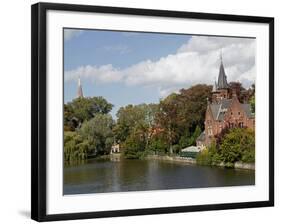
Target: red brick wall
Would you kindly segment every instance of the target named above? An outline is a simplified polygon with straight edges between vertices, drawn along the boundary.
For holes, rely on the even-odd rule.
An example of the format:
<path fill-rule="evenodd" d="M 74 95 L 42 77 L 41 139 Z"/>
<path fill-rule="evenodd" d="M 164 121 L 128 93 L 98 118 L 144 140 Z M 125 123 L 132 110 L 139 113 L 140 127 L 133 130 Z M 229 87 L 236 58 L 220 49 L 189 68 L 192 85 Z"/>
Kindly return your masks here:
<path fill-rule="evenodd" d="M 238 100 L 236 96 L 234 96 L 232 102 L 225 115 L 223 121 L 217 121 L 213 116 L 209 106 L 207 108 L 205 118 L 205 129 L 206 137 L 205 141 L 206 145 L 210 145 L 210 144 L 216 135 L 220 134 L 222 130 L 226 128 L 243 127 L 247 127 L 253 129 L 254 129 L 255 125 L 255 119 L 253 118 L 248 118 L 247 115 L 241 106 L 241 104 Z"/>
<path fill-rule="evenodd" d="M 212 98 L 212 102 L 217 102 L 223 98 L 228 99 L 230 97 L 230 93 L 228 89 L 221 89 L 219 90 L 215 93 L 213 93 Z"/>

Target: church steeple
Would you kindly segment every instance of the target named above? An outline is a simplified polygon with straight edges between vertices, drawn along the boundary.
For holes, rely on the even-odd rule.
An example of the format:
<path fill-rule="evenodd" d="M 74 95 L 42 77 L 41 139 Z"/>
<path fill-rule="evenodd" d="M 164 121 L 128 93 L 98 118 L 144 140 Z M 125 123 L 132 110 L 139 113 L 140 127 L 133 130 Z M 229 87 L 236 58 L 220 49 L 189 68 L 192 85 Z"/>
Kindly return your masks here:
<path fill-rule="evenodd" d="M 217 92 L 217 82 L 215 80 L 212 91 L 213 93 L 216 92 Z"/>
<path fill-rule="evenodd" d="M 83 98 L 84 96 L 83 97 L 83 92 L 81 82 L 80 77 L 78 77 L 78 87 L 77 94 L 77 98 Z"/>
<path fill-rule="evenodd" d="M 220 58 L 220 68 L 219 72 L 218 81 L 217 85 L 218 89 L 224 89 L 228 88 L 227 78 L 225 72 L 223 63 L 222 58 L 222 53 L 221 51 Z"/>

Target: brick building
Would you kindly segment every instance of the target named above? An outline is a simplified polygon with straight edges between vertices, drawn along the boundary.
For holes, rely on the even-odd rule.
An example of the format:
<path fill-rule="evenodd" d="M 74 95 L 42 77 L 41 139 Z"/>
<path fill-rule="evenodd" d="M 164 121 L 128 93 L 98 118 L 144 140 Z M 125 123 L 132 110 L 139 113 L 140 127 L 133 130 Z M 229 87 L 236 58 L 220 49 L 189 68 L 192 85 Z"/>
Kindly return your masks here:
<path fill-rule="evenodd" d="M 241 103 L 237 96 L 237 89 L 230 86 L 227 81 L 227 76 L 226 76 L 224 67 L 221 58 L 218 80 L 213 86 L 211 102 L 208 98 L 208 103 L 205 116 L 205 129 L 197 139 L 196 143 L 198 147 L 202 147 L 210 145 L 213 140 L 225 129 L 238 127 L 242 128 L 246 127 L 254 129 L 255 125 L 255 117 L 251 110 L 250 104 L 246 102 Z"/>

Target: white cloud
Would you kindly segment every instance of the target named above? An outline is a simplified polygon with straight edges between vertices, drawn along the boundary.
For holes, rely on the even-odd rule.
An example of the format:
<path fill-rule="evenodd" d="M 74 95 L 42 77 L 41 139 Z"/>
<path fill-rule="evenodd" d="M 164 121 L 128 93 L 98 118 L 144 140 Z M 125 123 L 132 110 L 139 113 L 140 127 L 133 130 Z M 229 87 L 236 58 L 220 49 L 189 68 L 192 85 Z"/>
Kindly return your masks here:
<path fill-rule="evenodd" d="M 223 61 L 227 75 L 228 81 L 241 81 L 247 88 L 255 79 L 255 39 L 215 37 L 199 36 L 193 36 L 189 41 L 178 49 L 177 53 L 165 56 L 156 61 L 146 60 L 130 66 L 124 69 L 115 68 L 111 65 L 104 65 L 99 67 L 89 65 L 80 67 L 71 71 L 66 71 L 65 77 L 67 81 L 75 79 L 79 76 L 89 79 L 95 82 L 121 82 L 128 85 L 155 86 L 159 92 L 159 96 L 165 96 L 181 88 L 186 88 L 192 85 L 200 83 L 213 84 L 218 75 L 220 60 L 220 52 L 223 51 Z"/>
<path fill-rule="evenodd" d="M 68 41 L 73 38 L 78 36 L 83 32 L 82 30 L 68 29 L 64 29 L 64 40 L 67 41 Z"/>

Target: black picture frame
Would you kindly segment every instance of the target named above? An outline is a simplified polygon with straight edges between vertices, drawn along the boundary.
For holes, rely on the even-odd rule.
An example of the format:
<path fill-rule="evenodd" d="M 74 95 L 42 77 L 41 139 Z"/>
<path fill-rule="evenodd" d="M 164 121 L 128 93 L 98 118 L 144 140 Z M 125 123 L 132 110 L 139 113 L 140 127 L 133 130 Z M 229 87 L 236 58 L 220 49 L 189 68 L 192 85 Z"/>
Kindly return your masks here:
<path fill-rule="evenodd" d="M 31 59 L 32 87 L 31 91 L 32 101 L 31 109 L 32 133 L 31 175 L 32 176 L 31 185 L 31 218 L 37 221 L 46 221 L 78 219 L 125 216 L 185 212 L 214 210 L 248 208 L 274 206 L 274 18 L 268 17 L 261 17 L 219 14 L 200 13 L 177 11 L 171 11 L 144 9 L 80 5 L 47 3 L 38 3 L 32 5 L 31 22 L 32 27 L 31 34 L 32 38 Z M 48 10 L 57 10 L 81 12 L 93 12 L 117 14 L 130 15 L 177 18 L 186 18 L 225 21 L 262 23 L 269 25 L 269 122 L 268 120 L 269 129 L 269 201 L 263 201 L 236 203 L 214 204 L 190 206 L 164 207 L 140 209 L 120 210 L 62 214 L 58 214 L 50 215 L 46 214 L 46 136 L 47 120 L 46 89 L 46 14 Z"/>

